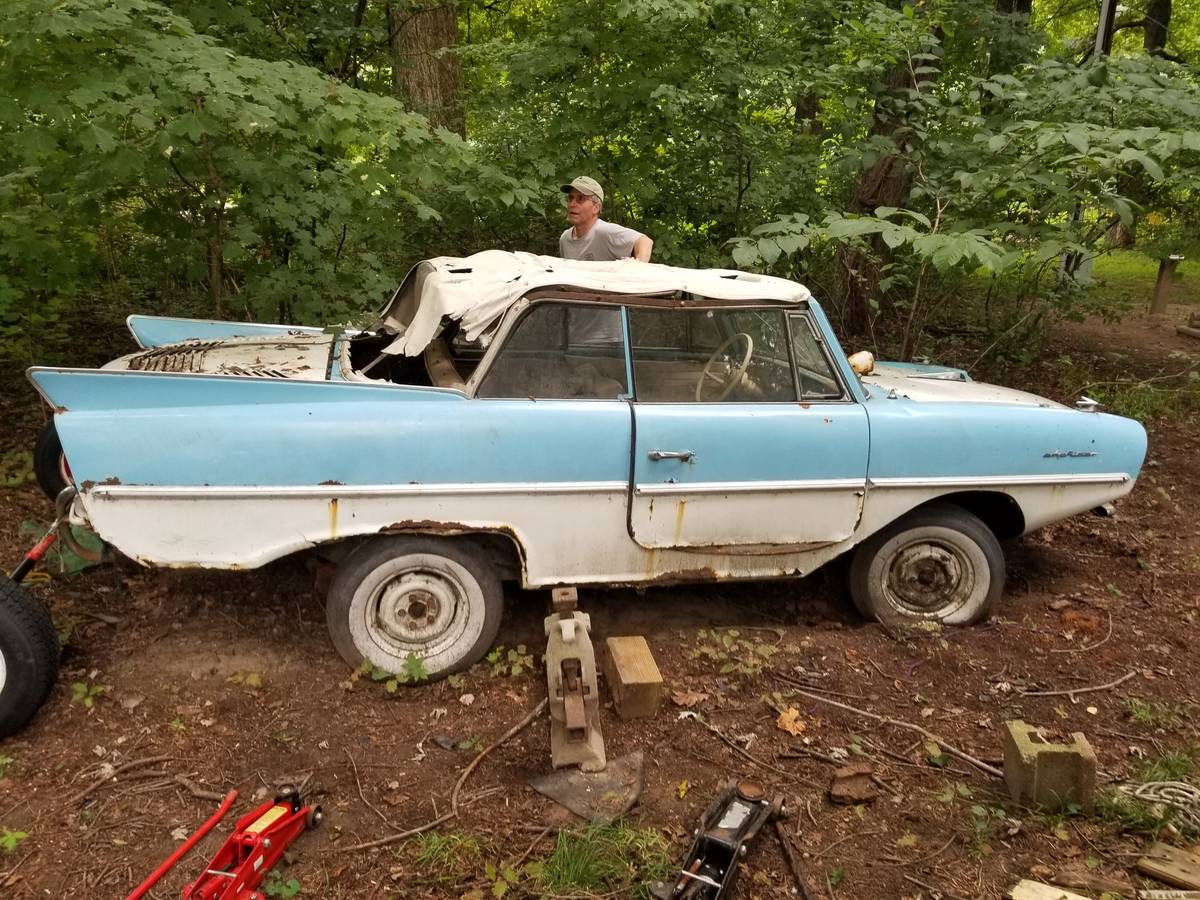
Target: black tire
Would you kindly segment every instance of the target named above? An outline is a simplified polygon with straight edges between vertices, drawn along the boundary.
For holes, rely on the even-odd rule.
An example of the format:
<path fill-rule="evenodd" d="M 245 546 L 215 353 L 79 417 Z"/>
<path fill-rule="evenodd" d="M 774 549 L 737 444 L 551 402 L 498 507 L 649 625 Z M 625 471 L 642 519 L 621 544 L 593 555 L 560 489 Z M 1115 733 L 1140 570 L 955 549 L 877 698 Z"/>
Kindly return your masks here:
<path fill-rule="evenodd" d="M 0 576 L 0 738 L 13 734 L 28 723 L 45 701 L 55 681 L 59 659 L 59 643 L 49 612 L 42 603 L 30 596 L 23 588 L 6 577 Z"/>
<path fill-rule="evenodd" d="M 337 568 L 326 599 L 327 626 L 339 654 L 353 667 L 365 661 L 387 672 L 401 673 L 410 654 L 421 658 L 429 681 L 463 670 L 483 658 L 493 644 L 503 615 L 503 593 L 499 578 L 483 552 L 470 541 L 415 535 L 387 535 L 372 539 L 355 550 Z"/>
<path fill-rule="evenodd" d="M 37 482 L 45 495 L 52 500 L 56 499 L 59 493 L 70 484 L 69 473 L 53 418 L 40 430 L 35 443 L 33 455 L 34 470 Z"/>
<path fill-rule="evenodd" d="M 851 597 L 859 611 L 866 617 L 889 623 L 932 621 L 951 625 L 974 624 L 989 617 L 1003 592 L 1006 560 L 996 536 L 978 517 L 953 504 L 935 503 L 915 510 L 864 541 L 854 553 L 849 576 Z"/>

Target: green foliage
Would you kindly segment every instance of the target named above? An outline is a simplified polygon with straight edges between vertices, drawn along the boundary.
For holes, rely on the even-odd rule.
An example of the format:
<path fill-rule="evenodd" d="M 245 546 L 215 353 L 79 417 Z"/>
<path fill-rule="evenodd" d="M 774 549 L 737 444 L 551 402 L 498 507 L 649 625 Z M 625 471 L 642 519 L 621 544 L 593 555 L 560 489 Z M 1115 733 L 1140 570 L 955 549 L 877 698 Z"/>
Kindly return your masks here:
<path fill-rule="evenodd" d="M 779 650 L 777 645 L 765 642 L 754 636 L 743 637 L 739 630 L 731 628 L 718 629 L 701 629 L 697 631 L 697 643 L 690 653 L 691 658 L 706 658 L 718 664 L 718 671 L 722 674 L 734 674 L 749 678 L 757 676 Z"/>
<path fill-rule="evenodd" d="M 0 831 L 0 852 L 7 853 L 13 853 L 21 843 L 29 837 L 28 833 L 23 831 L 11 830 L 3 827 Z"/>
<path fill-rule="evenodd" d="M 428 680 L 428 671 L 422 658 L 411 652 L 405 659 L 400 672 L 394 673 L 374 665 L 367 660 L 363 660 L 359 667 L 351 676 L 351 683 L 366 675 L 374 682 L 382 682 L 387 694 L 395 694 L 401 685 L 412 685 Z"/>
<path fill-rule="evenodd" d="M 302 892 L 300 881 L 294 878 L 286 880 L 275 870 L 271 870 L 266 877 L 264 884 L 264 892 L 268 897 L 289 898 L 294 897 Z"/>
<path fill-rule="evenodd" d="M 1173 818 L 1173 808 L 1163 805 L 1146 803 L 1120 790 L 1106 788 L 1097 792 L 1095 807 L 1097 815 L 1103 820 L 1114 824 L 1124 831 L 1154 835 Z"/>
<path fill-rule="evenodd" d="M 533 668 L 533 654 L 527 651 L 526 645 L 520 644 L 513 648 L 507 648 L 503 645 L 497 645 L 486 655 L 486 662 L 490 667 L 491 677 L 505 676 L 516 677 Z"/>
<path fill-rule="evenodd" d="M 1131 779 L 1136 782 L 1173 781 L 1190 781 L 1196 776 L 1198 761 L 1196 747 L 1179 751 L 1163 751 L 1156 756 L 1140 763 Z"/>
<path fill-rule="evenodd" d="M 424 870 L 445 874 L 454 873 L 464 867 L 471 868 L 481 859 L 482 849 L 477 837 L 458 831 L 444 832 L 429 831 L 416 836 L 406 843 L 405 847 L 411 849 L 412 860 Z"/>
<path fill-rule="evenodd" d="M 72 694 L 70 702 L 74 704 L 79 703 L 86 709 L 91 710 L 98 699 L 108 688 L 104 685 L 98 685 L 85 681 L 72 682 Z"/>
<path fill-rule="evenodd" d="M 1177 728 L 1182 726 L 1189 716 L 1189 709 L 1173 704 L 1146 700 L 1131 696 L 1124 701 L 1125 714 L 1130 720 L 1144 726 L 1160 728 Z"/>
<path fill-rule="evenodd" d="M 7 777 L 9 767 L 16 761 L 15 757 L 0 752 L 0 779 Z"/>
<path fill-rule="evenodd" d="M 646 896 L 643 884 L 665 877 L 671 867 L 671 849 L 657 830 L 637 828 L 621 822 L 605 826 L 590 826 L 584 831 L 560 831 L 553 853 L 544 861 L 541 880 L 542 886 L 551 896 L 566 893 L 610 893 L 616 896 Z"/>
<path fill-rule="evenodd" d="M 42 341 L 81 296 L 102 295 L 101 283 L 141 296 L 190 301 L 210 315 L 331 322 L 372 307 L 395 284 L 402 262 L 438 239 L 438 224 L 448 212 L 463 220 L 503 189 L 519 204 L 531 195 L 525 185 L 476 160 L 461 139 L 445 131 L 435 132 L 396 100 L 335 83 L 309 67 L 236 54 L 161 4 L 145 0 L 16 0 L 8 4 L 0 38 L 5 61 L 0 70 L 0 126 L 7 135 L 0 152 L 0 346 L 17 353 L 22 334 L 32 331 Z"/>
<path fill-rule="evenodd" d="M 40 564 L 45 570 L 56 573 L 67 578 L 71 578 L 89 568 L 99 565 L 99 562 L 84 559 L 69 549 L 60 538 L 54 542 L 45 553 Z M 83 527 L 65 523 L 62 527 L 70 527 L 76 542 L 82 546 L 97 552 L 102 552 L 105 544 L 97 535 Z M 32 519 L 22 521 L 17 532 L 23 537 L 31 541 L 39 541 L 46 533 L 51 524 Z"/>

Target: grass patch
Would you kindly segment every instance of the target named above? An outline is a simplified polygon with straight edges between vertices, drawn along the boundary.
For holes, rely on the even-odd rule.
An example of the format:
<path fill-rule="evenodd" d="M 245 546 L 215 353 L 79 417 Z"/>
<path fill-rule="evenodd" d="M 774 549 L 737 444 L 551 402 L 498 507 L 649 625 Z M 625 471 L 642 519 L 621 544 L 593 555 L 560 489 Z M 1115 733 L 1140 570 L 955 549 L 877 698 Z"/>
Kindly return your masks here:
<path fill-rule="evenodd" d="M 608 826 L 592 826 L 582 831 L 560 833 L 554 850 L 544 861 L 541 872 L 543 895 L 591 893 L 608 893 L 622 897 L 647 897 L 644 884 L 665 878 L 672 870 L 670 848 L 657 830 L 636 828 L 623 823 Z"/>
<path fill-rule="evenodd" d="M 1189 710 L 1176 705 L 1132 697 L 1125 700 L 1124 705 L 1125 714 L 1132 721 L 1142 726 L 1170 729 L 1181 727 L 1189 716 Z"/>
<path fill-rule="evenodd" d="M 1143 761 L 1138 767 L 1133 776 L 1133 780 L 1140 782 L 1163 781 L 1190 781 L 1196 773 L 1197 761 L 1197 752 L 1195 748 L 1182 751 L 1172 751 L 1163 753 L 1156 758 Z"/>
<path fill-rule="evenodd" d="M 1097 793 L 1095 807 L 1097 816 L 1127 832 L 1155 834 L 1171 819 L 1173 811 L 1170 807 L 1144 802 L 1116 789 L 1107 789 Z"/>
<path fill-rule="evenodd" d="M 482 858 L 482 848 L 478 839 L 470 835 L 455 831 L 445 832 L 429 831 L 416 836 L 406 843 L 405 847 L 411 851 L 413 861 L 426 869 L 442 874 L 462 871 L 463 869 L 476 867 Z"/>

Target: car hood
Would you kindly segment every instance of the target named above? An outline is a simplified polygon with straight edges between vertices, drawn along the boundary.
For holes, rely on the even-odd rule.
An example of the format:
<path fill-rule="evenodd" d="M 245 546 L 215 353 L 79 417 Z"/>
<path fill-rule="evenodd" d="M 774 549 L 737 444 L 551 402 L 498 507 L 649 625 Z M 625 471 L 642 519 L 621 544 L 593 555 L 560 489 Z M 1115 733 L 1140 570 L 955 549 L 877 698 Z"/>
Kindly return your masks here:
<path fill-rule="evenodd" d="M 967 402 L 1027 406 L 1063 409 L 1063 405 L 1031 393 L 971 380 L 962 370 L 931 366 L 915 366 L 878 363 L 870 375 L 861 376 L 862 383 L 873 393 L 895 391 L 897 395 L 919 402 Z"/>
<path fill-rule="evenodd" d="M 328 334 L 289 334 L 269 337 L 253 336 L 211 341 L 193 340 L 159 346 L 121 357 L 104 365 L 104 369 L 157 372 L 223 375 L 319 381 L 327 380 L 335 336 Z"/>

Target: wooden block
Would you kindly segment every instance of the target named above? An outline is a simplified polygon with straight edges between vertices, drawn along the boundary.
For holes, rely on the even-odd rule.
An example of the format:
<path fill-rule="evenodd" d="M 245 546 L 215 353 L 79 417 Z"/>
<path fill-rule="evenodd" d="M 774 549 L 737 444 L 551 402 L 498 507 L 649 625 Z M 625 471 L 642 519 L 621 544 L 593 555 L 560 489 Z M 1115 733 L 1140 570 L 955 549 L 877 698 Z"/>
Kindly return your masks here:
<path fill-rule="evenodd" d="M 1184 888 L 1200 889 L 1200 856 L 1163 843 L 1155 843 L 1137 863 L 1137 870 L 1162 882 Z"/>
<path fill-rule="evenodd" d="M 1010 892 L 1008 896 L 1013 900 L 1089 900 L 1087 898 L 1058 887 L 1028 880 L 1021 880 Z"/>
<path fill-rule="evenodd" d="M 656 713 L 663 694 L 663 681 L 646 640 L 640 636 L 608 637 L 605 642 L 604 671 L 616 712 L 624 719 L 653 717 Z"/>

